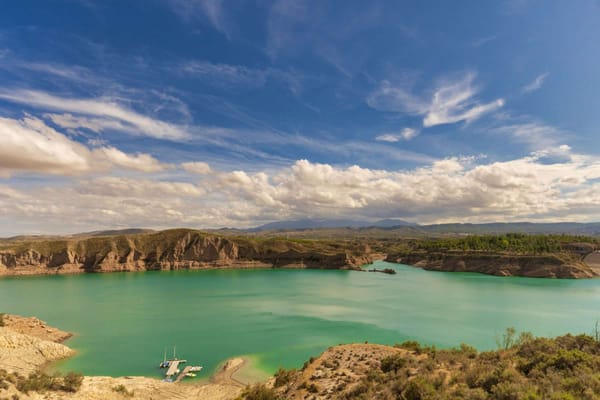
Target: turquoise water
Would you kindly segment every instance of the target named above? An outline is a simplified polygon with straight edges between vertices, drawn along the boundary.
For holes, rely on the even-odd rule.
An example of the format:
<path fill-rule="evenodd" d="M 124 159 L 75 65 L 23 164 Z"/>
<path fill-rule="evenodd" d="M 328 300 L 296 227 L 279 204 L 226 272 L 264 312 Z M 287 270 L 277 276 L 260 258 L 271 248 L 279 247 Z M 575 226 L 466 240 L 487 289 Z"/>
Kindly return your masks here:
<path fill-rule="evenodd" d="M 362 341 L 392 344 L 410 339 L 445 347 L 468 343 L 480 349 L 495 348 L 495 337 L 510 326 L 539 335 L 552 336 L 567 333 L 590 333 L 596 320 L 600 318 L 600 280 L 553 280 L 522 278 L 503 278 L 474 274 L 428 272 L 407 266 L 378 262 L 376 268 L 393 267 L 399 272 L 395 275 L 349 271 L 307 270 L 229 270 L 94 274 L 62 276 L 0 278 L 0 312 L 37 316 L 51 324 L 77 334 L 66 344 L 78 350 L 78 355 L 59 365 L 61 370 L 76 370 L 91 375 L 135 375 L 160 376 L 157 365 L 162 359 L 164 349 L 177 345 L 177 355 L 206 367 L 202 375 L 207 376 L 226 358 L 246 354 L 254 359 L 258 368 L 271 373 L 279 366 L 298 367 L 310 357 L 335 344 Z"/>

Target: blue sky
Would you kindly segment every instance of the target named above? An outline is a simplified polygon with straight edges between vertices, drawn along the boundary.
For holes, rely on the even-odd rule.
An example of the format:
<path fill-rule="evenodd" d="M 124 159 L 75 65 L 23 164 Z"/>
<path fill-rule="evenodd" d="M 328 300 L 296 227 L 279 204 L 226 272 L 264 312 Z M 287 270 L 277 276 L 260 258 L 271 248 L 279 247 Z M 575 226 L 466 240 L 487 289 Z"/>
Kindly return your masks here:
<path fill-rule="evenodd" d="M 279 219 L 310 217 L 339 217 L 359 219 L 400 218 L 422 223 L 447 222 L 598 220 L 600 194 L 599 127 L 600 3 L 521 0 L 490 2 L 397 1 L 181 0 L 111 1 L 77 0 L 21 1 L 3 3 L 0 25 L 0 234 L 65 232 L 132 226 L 244 227 Z"/>

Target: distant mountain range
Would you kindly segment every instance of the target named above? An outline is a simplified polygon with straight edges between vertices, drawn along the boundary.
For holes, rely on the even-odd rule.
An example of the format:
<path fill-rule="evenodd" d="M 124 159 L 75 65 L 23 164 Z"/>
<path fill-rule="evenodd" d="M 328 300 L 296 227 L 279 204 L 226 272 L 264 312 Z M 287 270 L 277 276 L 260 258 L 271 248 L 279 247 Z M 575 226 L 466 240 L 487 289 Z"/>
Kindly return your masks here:
<path fill-rule="evenodd" d="M 278 221 L 266 224 L 250 229 L 248 230 L 255 232 L 273 230 L 300 230 L 326 228 L 364 228 L 368 227 L 387 228 L 403 226 L 418 226 L 416 224 L 396 219 L 388 219 L 371 222 L 353 220 L 335 219 L 300 219 L 296 220 Z"/>
<path fill-rule="evenodd" d="M 342 237 L 348 235 L 352 236 L 358 233 L 370 236 L 392 236 L 396 237 L 407 236 L 416 236 L 420 237 L 433 235 L 490 234 L 520 233 L 531 234 L 562 234 L 592 236 L 600 236 L 600 222 L 588 223 L 563 222 L 557 223 L 538 223 L 526 222 L 504 223 L 485 223 L 481 224 L 461 223 L 421 225 L 397 219 L 387 219 L 371 222 L 341 219 L 300 219 L 296 220 L 277 221 L 248 229 L 225 228 L 205 230 L 215 233 L 226 235 L 242 235 L 246 233 L 260 234 L 264 233 L 291 232 L 296 231 L 300 233 L 304 231 L 309 235 Z M 156 232 L 150 229 L 131 228 L 127 229 L 94 231 L 63 236 L 55 235 L 23 235 L 0 239 L 4 241 L 13 242 L 33 240 L 48 240 L 69 237 L 75 239 L 94 237 L 140 234 Z"/>
<path fill-rule="evenodd" d="M 253 232 L 306 230 L 330 228 L 352 228 L 356 229 L 377 228 L 384 230 L 405 230 L 409 227 L 411 232 L 418 232 L 436 234 L 492 234 L 515 233 L 542 234 L 564 234 L 596 236 L 600 234 L 600 223 L 576 223 L 572 222 L 546 223 L 519 222 L 511 223 L 486 223 L 480 224 L 460 223 L 421 225 L 397 219 L 386 219 L 372 222 L 338 219 L 298 219 L 300 220 L 278 221 L 266 224 L 247 230 Z"/>

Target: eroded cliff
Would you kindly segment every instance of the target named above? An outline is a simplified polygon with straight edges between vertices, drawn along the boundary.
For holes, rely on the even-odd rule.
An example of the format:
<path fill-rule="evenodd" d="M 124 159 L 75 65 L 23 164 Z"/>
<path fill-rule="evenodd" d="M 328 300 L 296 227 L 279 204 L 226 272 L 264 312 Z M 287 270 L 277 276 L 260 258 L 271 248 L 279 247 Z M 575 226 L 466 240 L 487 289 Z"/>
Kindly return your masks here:
<path fill-rule="evenodd" d="M 368 246 L 360 246 L 350 242 L 328 243 L 321 241 L 252 238 L 244 237 L 234 238 L 218 236 L 192 230 L 178 229 L 146 234 L 128 235 L 70 240 L 30 240 L 21 242 L 4 244 L 0 249 L 0 274 L 9 275 L 66 273 L 190 269 L 237 267 L 279 267 L 345 269 L 356 269 L 373 261 Z"/>

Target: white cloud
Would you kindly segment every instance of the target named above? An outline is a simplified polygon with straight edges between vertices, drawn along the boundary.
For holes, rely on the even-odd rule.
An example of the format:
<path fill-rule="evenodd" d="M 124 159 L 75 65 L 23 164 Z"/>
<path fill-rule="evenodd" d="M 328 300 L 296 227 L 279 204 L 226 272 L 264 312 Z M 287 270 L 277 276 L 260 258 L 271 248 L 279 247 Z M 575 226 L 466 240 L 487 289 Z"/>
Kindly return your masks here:
<path fill-rule="evenodd" d="M 182 140 L 190 137 L 185 128 L 140 114 L 122 105 L 118 104 L 116 100 L 111 98 L 81 99 L 60 97 L 39 91 L 18 89 L 14 90 L 3 89 L 0 93 L 0 99 L 44 109 L 76 114 L 93 118 L 87 118 L 51 115 L 54 123 L 66 125 L 64 127 L 73 128 L 77 126 L 86 128 L 102 130 L 115 129 L 132 134 L 143 135 L 161 139 L 174 140 Z"/>
<path fill-rule="evenodd" d="M 549 75 L 549 73 L 547 72 L 537 76 L 533 81 L 523 87 L 522 90 L 523 93 L 530 93 L 539 90 L 543 85 L 546 79 Z"/>
<path fill-rule="evenodd" d="M 22 120 L 16 120 L 5 118 L 0 118 L 0 170 L 6 174 L 14 170 L 20 170 L 58 174 L 76 174 L 88 171 L 91 167 L 90 162 L 91 155 L 89 150 L 83 145 L 71 140 L 65 136 L 46 126 L 41 120 L 29 117 Z"/>
<path fill-rule="evenodd" d="M 430 99 L 425 96 L 416 96 L 403 88 L 394 86 L 385 80 L 379 88 L 368 96 L 367 102 L 370 107 L 382 111 L 391 111 L 423 116 L 423 126 L 427 127 L 464 121 L 468 123 L 480 118 L 484 115 L 500 108 L 504 105 L 504 100 L 500 99 L 487 103 L 480 104 L 475 98 L 480 89 L 474 85 L 475 73 L 467 73 L 462 78 L 443 81 L 436 86 Z"/>
<path fill-rule="evenodd" d="M 84 145 L 69 138 L 45 124 L 42 120 L 31 117 L 26 117 L 21 120 L 17 120 L 6 118 L 0 118 L 0 174 L 8 176 L 18 172 L 31 172 L 64 175 L 77 175 L 85 173 L 103 171 L 113 167 L 121 167 L 146 172 L 154 172 L 162 170 L 167 167 L 148 154 L 139 154 L 133 155 L 127 154 L 113 147 L 98 147 L 91 150 Z"/>
<path fill-rule="evenodd" d="M 435 162 L 429 166 L 409 171 L 398 171 L 372 170 L 359 167 L 339 168 L 323 164 L 314 164 L 304 160 L 296 162 L 291 168 L 272 175 L 262 173 L 250 174 L 240 171 L 219 175 L 218 188 L 228 193 L 234 198 L 241 197 L 263 207 L 275 207 L 286 215 L 317 215 L 327 217 L 335 215 L 350 215 L 368 217 L 409 217 L 422 221 L 434 221 L 446 219 L 494 220 L 545 219 L 568 216 L 582 211 L 571 206 L 582 201 L 577 196 L 593 187 L 600 190 L 600 185 L 592 181 L 600 177 L 600 160 L 588 156 L 572 155 L 570 160 L 563 163 L 548 164 L 541 162 L 539 154 L 511 161 L 472 166 L 472 160 L 452 158 Z M 600 210 L 596 209 L 591 217 L 600 217 Z M 600 194 L 585 202 L 600 200 Z M 569 150 L 563 147 L 562 152 Z"/>
<path fill-rule="evenodd" d="M 169 166 L 159 162 L 158 160 L 148 154 L 139 153 L 135 155 L 126 154 L 114 147 L 101 147 L 94 150 L 92 153 L 100 155 L 113 165 L 143 172 L 157 172 L 162 171 Z"/>
<path fill-rule="evenodd" d="M 193 173 L 201 175 L 206 175 L 210 173 L 212 171 L 208 163 L 204 162 L 187 162 L 181 164 L 182 168 L 187 171 Z"/>
<path fill-rule="evenodd" d="M 600 158 L 575 153 L 567 146 L 558 146 L 514 160 L 477 164 L 475 158 L 450 158 L 436 161 L 420 168 L 396 171 L 368 169 L 359 166 L 341 167 L 300 160 L 290 166 L 276 170 L 252 173 L 247 171 L 222 172 L 211 169 L 192 178 L 199 179 L 198 184 L 176 181 L 106 176 L 77 180 L 59 187 L 30 185 L 21 189 L 10 186 L 0 188 L 0 214 L 17 224 L 42 227 L 47 232 L 65 228 L 64 221 L 68 219 L 70 231 L 103 228 L 141 226 L 160 228 L 179 226 L 206 227 L 234 226 L 239 227 L 252 226 L 261 221 L 309 216 L 327 218 L 342 217 L 364 219 L 389 218 L 405 218 L 423 223 L 446 222 L 518 221 L 597 220 L 600 216 Z M 544 159 L 553 155 L 561 155 L 561 161 L 549 163 Z"/>
<path fill-rule="evenodd" d="M 387 133 L 376 137 L 376 141 L 393 142 L 397 142 L 401 140 L 410 140 L 418 136 L 419 132 L 418 130 L 411 128 L 404 128 L 401 132 L 397 133 Z"/>

